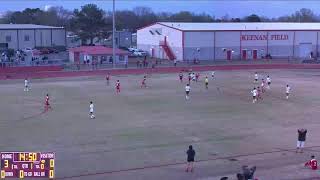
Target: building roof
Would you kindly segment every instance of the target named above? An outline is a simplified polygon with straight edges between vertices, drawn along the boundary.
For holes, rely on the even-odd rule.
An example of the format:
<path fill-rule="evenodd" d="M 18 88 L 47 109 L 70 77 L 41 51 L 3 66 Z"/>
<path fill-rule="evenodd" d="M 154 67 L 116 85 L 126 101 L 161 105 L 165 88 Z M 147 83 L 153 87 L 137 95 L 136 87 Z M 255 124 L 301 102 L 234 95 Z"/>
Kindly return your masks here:
<path fill-rule="evenodd" d="M 48 26 L 41 25 L 29 24 L 0 24 L 0 29 L 64 29 L 64 27 L 60 27 Z"/>
<path fill-rule="evenodd" d="M 88 55 L 113 55 L 112 48 L 110 48 L 102 46 L 79 46 L 81 47 L 71 48 L 68 50 L 72 52 L 77 52 L 84 53 Z M 131 53 L 117 48 L 115 50 L 116 55 L 128 55 Z"/>
<path fill-rule="evenodd" d="M 160 24 L 175 29 L 183 31 L 232 31 L 247 30 L 251 31 L 258 30 L 320 30 L 320 23 L 284 23 L 280 22 L 268 23 L 261 22 L 257 23 L 252 22 L 244 23 L 223 23 L 225 22 L 219 23 L 194 23 L 174 22 L 159 22 L 155 24 Z"/>

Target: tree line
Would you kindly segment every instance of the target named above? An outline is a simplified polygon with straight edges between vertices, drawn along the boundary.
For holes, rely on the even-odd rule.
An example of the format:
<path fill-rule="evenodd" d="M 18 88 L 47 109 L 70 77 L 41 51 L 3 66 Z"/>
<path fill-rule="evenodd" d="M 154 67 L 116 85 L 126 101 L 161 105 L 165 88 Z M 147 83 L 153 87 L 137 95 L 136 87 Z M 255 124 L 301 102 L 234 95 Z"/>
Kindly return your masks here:
<path fill-rule="evenodd" d="M 45 11 L 38 8 L 27 8 L 22 11 L 7 11 L 0 19 L 0 24 L 7 24 L 11 23 L 16 24 L 34 24 L 64 27 L 69 31 L 76 33 L 82 39 L 90 39 L 92 44 L 93 37 L 105 38 L 109 36 L 112 29 L 112 12 L 103 10 L 94 4 L 88 4 L 72 11 L 61 7 L 52 7 Z M 134 33 L 138 28 L 157 22 L 236 22 L 320 22 L 320 16 L 316 15 L 309 9 L 303 8 L 290 15 L 287 15 L 276 18 L 269 18 L 253 14 L 243 17 L 231 17 L 227 15 L 217 18 L 214 16 L 204 13 L 198 14 L 187 11 L 181 11 L 177 13 L 161 12 L 156 14 L 151 8 L 145 7 L 136 7 L 131 10 L 117 10 L 115 14 L 116 22 L 116 29 L 121 30 L 126 29 Z"/>

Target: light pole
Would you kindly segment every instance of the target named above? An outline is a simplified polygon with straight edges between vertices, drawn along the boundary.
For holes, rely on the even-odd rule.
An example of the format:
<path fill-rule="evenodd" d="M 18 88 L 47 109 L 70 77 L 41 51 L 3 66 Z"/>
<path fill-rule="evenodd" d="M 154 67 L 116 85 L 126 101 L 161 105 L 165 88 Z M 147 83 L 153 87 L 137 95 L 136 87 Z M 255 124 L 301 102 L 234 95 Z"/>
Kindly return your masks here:
<path fill-rule="evenodd" d="M 113 14 L 112 12 L 113 18 L 112 33 L 112 44 L 114 45 L 112 45 L 113 61 L 113 68 L 115 68 L 115 63 L 116 59 L 115 54 L 115 0 L 113 0 Z"/>

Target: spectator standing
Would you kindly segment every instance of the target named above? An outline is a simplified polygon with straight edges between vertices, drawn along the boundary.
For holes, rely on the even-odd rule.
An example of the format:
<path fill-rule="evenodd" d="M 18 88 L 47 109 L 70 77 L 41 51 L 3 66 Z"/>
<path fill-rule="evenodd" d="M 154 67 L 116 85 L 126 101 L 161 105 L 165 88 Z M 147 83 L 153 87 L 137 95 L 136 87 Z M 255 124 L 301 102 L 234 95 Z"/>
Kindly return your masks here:
<path fill-rule="evenodd" d="M 307 129 L 300 128 L 302 129 L 298 129 L 298 135 L 297 148 L 296 152 L 298 153 L 300 149 L 300 153 L 304 152 L 303 151 L 304 146 L 306 139 Z"/>
<path fill-rule="evenodd" d="M 147 56 L 144 56 L 144 65 L 146 68 L 147 60 Z"/>
<path fill-rule="evenodd" d="M 189 145 L 189 148 L 186 153 L 187 153 L 187 166 L 186 171 L 187 173 L 190 169 L 190 172 L 193 172 L 193 166 L 194 160 L 196 153 L 193 148 L 192 145 Z"/>
<path fill-rule="evenodd" d="M 236 177 L 237 175 L 237 180 L 244 180 L 244 178 L 243 174 L 239 173 L 237 173 Z"/>
<path fill-rule="evenodd" d="M 254 166 L 250 168 L 249 167 L 245 165 L 245 166 L 242 167 L 243 172 L 244 180 L 254 180 L 254 174 L 256 170 L 256 166 Z"/>

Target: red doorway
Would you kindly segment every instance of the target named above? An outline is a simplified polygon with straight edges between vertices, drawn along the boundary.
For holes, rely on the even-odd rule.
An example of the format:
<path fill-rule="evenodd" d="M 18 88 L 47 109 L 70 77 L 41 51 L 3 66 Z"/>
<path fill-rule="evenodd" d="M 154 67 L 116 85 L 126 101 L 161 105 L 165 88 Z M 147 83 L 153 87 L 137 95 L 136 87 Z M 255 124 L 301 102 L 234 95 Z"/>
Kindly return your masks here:
<path fill-rule="evenodd" d="M 75 52 L 74 55 L 74 62 L 76 63 L 80 63 L 80 53 L 79 52 Z"/>
<path fill-rule="evenodd" d="M 247 59 L 247 50 L 245 49 L 243 50 L 242 51 L 242 59 L 245 60 Z"/>
<path fill-rule="evenodd" d="M 231 60 L 232 58 L 232 51 L 231 50 L 227 50 L 227 60 Z"/>
<path fill-rule="evenodd" d="M 154 58 L 154 48 L 151 48 L 151 57 Z"/>
<path fill-rule="evenodd" d="M 253 52 L 253 60 L 257 60 L 258 52 L 258 50 L 254 49 Z"/>

